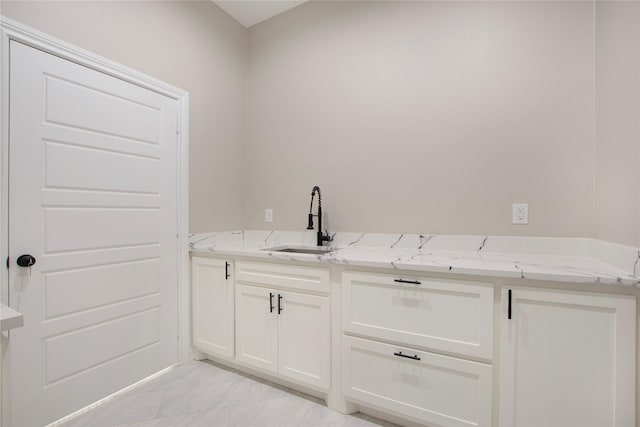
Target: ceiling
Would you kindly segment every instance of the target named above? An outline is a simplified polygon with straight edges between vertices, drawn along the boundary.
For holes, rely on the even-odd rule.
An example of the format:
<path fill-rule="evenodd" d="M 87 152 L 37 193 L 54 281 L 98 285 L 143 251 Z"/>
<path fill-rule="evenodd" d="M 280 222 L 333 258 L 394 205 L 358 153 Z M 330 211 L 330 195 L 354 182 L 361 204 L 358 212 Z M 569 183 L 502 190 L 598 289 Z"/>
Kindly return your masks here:
<path fill-rule="evenodd" d="M 213 0 L 217 5 L 247 28 L 306 2 L 307 0 L 224 0 Z"/>

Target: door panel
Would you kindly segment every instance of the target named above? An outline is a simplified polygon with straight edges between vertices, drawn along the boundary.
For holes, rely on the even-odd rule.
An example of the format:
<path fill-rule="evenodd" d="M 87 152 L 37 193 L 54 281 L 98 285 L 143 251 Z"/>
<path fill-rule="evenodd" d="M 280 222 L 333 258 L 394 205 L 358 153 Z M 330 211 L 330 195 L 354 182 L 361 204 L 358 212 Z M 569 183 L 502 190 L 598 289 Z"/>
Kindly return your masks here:
<path fill-rule="evenodd" d="M 45 95 L 44 102 L 46 123 L 67 126 L 82 130 L 126 138 L 131 140 L 155 144 L 159 144 L 161 121 L 161 110 L 155 101 L 149 97 L 141 99 L 134 94 L 114 91 L 111 82 L 92 84 L 101 79 L 85 79 L 81 81 L 70 81 L 65 78 L 72 79 L 76 76 L 61 75 L 55 76 L 43 74 Z M 145 105 L 147 101 L 150 105 Z"/>
<path fill-rule="evenodd" d="M 531 288 L 512 288 L 511 317 L 503 313 L 501 330 L 500 425 L 520 426 L 628 426 L 635 425 L 635 352 L 636 302 L 633 296 L 620 296 Z M 502 289 L 504 309 L 508 310 L 509 289 Z"/>
<path fill-rule="evenodd" d="M 192 282 L 193 342 L 195 346 L 209 353 L 233 358 L 234 354 L 234 336 L 235 332 L 234 325 L 234 292 L 233 277 L 228 273 L 234 269 L 231 261 L 193 256 L 192 261 Z"/>
<path fill-rule="evenodd" d="M 43 211 L 44 219 L 44 254 L 60 252 L 81 251 L 114 247 L 135 246 L 151 244 L 159 244 L 159 207 L 146 209 L 132 208 L 98 208 L 76 207 L 44 207 Z"/>
<path fill-rule="evenodd" d="M 282 303 L 282 311 L 279 317 L 279 373 L 283 375 L 321 388 L 328 389 L 330 385 L 330 305 L 328 297 L 308 295 L 292 292 L 279 291 L 283 298 Z"/>
<path fill-rule="evenodd" d="M 236 356 L 239 361 L 270 371 L 278 372 L 278 344 L 277 293 L 273 290 L 244 285 L 236 285 Z M 270 294 L 273 295 L 273 305 L 270 304 Z M 274 310 L 269 310 L 272 305 Z"/>
<path fill-rule="evenodd" d="M 77 269 L 68 269 L 58 272 L 43 273 L 44 311 L 44 316 L 46 320 L 110 304 L 159 293 L 159 259 L 137 261 Z"/>
<path fill-rule="evenodd" d="M 9 304 L 24 314 L 25 326 L 10 332 L 11 420 L 12 425 L 46 425 L 177 362 L 176 126 L 178 114 L 177 101 L 16 42 L 10 42 L 10 96 L 9 246 L 10 258 Z M 28 252 L 38 260 L 31 269 L 16 266 L 15 259 Z"/>
<path fill-rule="evenodd" d="M 132 154 L 121 153 L 99 148 L 90 148 L 77 146 L 72 144 L 50 141 L 46 141 L 44 147 L 44 184 L 46 188 L 104 191 L 124 191 L 128 192 L 158 194 L 159 159 Z M 68 168 L 69 163 L 83 165 L 83 168 Z M 120 170 L 131 171 L 127 174 L 112 173 Z"/>
<path fill-rule="evenodd" d="M 146 311 L 129 315 L 119 319 L 111 320 L 60 335 L 44 339 L 45 383 L 48 385 L 65 377 L 82 372 L 105 361 L 127 354 L 137 349 L 157 344 L 160 339 L 160 311 L 157 306 Z M 69 352 L 70 348 L 83 348 L 82 352 Z M 131 329 L 136 330 L 135 334 L 128 333 Z"/>

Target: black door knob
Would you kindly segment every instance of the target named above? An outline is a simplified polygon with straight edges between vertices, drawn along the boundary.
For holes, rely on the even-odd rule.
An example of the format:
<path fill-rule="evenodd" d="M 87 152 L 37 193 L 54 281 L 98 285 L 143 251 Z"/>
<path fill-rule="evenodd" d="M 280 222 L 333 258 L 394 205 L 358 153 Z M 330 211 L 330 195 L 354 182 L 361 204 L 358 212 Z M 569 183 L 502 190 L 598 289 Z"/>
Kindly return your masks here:
<path fill-rule="evenodd" d="M 17 261 L 17 265 L 21 267 L 29 267 L 33 266 L 36 262 L 36 258 L 28 254 L 26 254 L 18 257 Z"/>

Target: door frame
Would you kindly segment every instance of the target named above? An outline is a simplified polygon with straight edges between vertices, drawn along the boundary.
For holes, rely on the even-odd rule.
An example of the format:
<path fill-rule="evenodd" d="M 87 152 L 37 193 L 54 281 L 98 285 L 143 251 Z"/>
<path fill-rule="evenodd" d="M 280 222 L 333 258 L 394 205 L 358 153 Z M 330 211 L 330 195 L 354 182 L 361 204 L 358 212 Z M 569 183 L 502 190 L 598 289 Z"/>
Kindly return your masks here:
<path fill-rule="evenodd" d="M 190 291 L 190 275 L 188 241 L 189 219 L 188 187 L 189 169 L 189 96 L 188 92 L 88 51 L 0 15 L 0 258 L 2 271 L 0 275 L 0 301 L 8 305 L 9 275 L 5 261 L 8 255 L 9 181 L 9 162 L 8 158 L 9 142 L 9 43 L 13 40 L 149 90 L 171 98 L 178 102 L 179 106 L 178 128 L 176 129 L 178 149 L 177 170 L 177 228 L 176 232 L 178 287 L 177 301 L 178 321 L 176 328 L 178 339 L 178 363 L 184 363 L 192 358 L 189 313 Z M 9 392 L 6 376 L 9 372 L 3 361 L 5 350 L 3 344 L 0 348 L 0 396 Z M 2 426 L 3 410 L 0 404 L 0 424 Z M 5 402 L 9 399 L 1 399 Z"/>

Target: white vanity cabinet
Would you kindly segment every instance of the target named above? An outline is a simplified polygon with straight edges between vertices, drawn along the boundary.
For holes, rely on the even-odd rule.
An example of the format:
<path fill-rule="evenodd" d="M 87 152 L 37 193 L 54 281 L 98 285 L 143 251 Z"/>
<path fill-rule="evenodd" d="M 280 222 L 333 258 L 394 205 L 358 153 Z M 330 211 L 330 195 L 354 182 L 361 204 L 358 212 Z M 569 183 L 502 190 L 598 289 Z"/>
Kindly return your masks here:
<path fill-rule="evenodd" d="M 233 264 L 232 260 L 194 256 L 191 258 L 192 290 L 193 345 L 198 349 L 206 353 L 224 356 L 230 358 L 234 357 L 234 283 L 232 275 L 233 269 Z"/>
<path fill-rule="evenodd" d="M 599 294 L 546 289 L 513 287 L 502 289 L 500 375 L 499 422 L 504 427 L 543 426 L 583 427 L 594 426 L 635 426 L 636 300 L 635 296 Z"/>
<path fill-rule="evenodd" d="M 323 390 L 328 390 L 330 385 L 330 302 L 328 296 L 313 294 L 309 292 L 329 294 L 329 270 L 315 268 L 264 263 L 244 262 L 239 261 L 237 265 L 236 304 L 236 359 L 241 362 Z"/>
<path fill-rule="evenodd" d="M 492 283 L 431 278 L 427 277 L 361 272 L 345 272 L 342 276 L 342 391 L 349 401 L 370 406 L 428 425 L 449 426 L 492 426 L 492 399 L 494 291 Z"/>
<path fill-rule="evenodd" d="M 221 362 L 254 373 L 258 371 L 293 387 L 325 394 L 331 408 L 347 412 L 367 409 L 422 425 L 444 427 L 573 427 L 636 426 L 637 334 L 636 306 L 638 291 L 615 287 L 602 293 L 593 284 L 587 292 L 577 285 L 514 279 L 518 286 L 508 287 L 512 279 L 410 272 L 401 270 L 289 261 L 253 261 L 250 256 L 229 259 L 192 255 L 193 346 Z"/>

